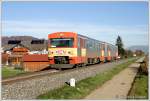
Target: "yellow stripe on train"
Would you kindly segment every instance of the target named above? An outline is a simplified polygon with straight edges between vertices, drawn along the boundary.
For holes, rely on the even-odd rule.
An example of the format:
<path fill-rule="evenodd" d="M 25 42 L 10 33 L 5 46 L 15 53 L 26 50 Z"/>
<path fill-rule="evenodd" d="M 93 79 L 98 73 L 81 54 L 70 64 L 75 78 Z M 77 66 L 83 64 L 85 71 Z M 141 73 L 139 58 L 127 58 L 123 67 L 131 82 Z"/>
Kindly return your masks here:
<path fill-rule="evenodd" d="M 66 56 L 73 57 L 77 56 L 77 48 L 48 48 L 48 53 L 49 51 L 48 55 L 49 57 L 60 56 Z"/>

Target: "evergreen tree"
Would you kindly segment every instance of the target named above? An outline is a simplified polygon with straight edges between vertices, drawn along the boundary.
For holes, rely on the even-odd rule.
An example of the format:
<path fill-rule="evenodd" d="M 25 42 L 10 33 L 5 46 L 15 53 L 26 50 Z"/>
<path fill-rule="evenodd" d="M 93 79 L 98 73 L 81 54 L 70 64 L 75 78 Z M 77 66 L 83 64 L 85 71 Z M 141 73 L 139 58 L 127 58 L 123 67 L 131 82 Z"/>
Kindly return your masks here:
<path fill-rule="evenodd" d="M 122 37 L 118 36 L 116 42 L 116 46 L 118 46 L 118 55 L 123 56 L 125 55 L 125 51 L 123 47 L 123 43 L 121 38 Z"/>

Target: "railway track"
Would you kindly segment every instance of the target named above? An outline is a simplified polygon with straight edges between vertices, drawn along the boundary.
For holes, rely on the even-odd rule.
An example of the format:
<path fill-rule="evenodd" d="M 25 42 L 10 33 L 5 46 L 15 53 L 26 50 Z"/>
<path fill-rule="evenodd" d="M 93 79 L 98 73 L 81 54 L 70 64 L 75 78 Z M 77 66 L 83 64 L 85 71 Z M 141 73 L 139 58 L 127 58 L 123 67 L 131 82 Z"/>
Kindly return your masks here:
<path fill-rule="evenodd" d="M 53 69 L 41 71 L 37 72 L 29 73 L 18 76 L 12 77 L 13 78 L 2 79 L 2 85 L 5 85 L 11 83 L 22 81 L 29 79 L 32 79 L 44 76 L 50 75 L 54 75 L 60 72 L 62 73 L 71 71 L 79 69 L 88 68 L 92 68 L 94 66 L 106 64 L 109 64 L 113 62 L 109 62 L 107 63 L 103 63 L 91 65 L 86 65 L 88 66 L 74 68 L 70 69 L 60 70 Z"/>
<path fill-rule="evenodd" d="M 88 67 L 89 68 L 93 66 L 105 64 L 107 63 L 99 63 L 101 64 L 88 65 L 83 67 L 79 67 L 70 69 L 60 70 L 53 69 L 41 71 L 31 73 L 23 74 L 19 76 L 11 77 L 6 79 L 2 79 L 2 85 L 3 85 L 16 82 L 23 81 L 28 79 L 32 79 L 44 76 L 49 75 L 53 75 L 59 72 L 64 72 L 62 73 L 67 72 L 79 69 L 86 68 Z M 110 63 L 112 62 L 108 62 L 107 64 Z"/>
<path fill-rule="evenodd" d="M 31 74 L 31 73 L 24 74 L 22 75 L 9 78 L 5 79 L 2 79 L 2 85 L 15 82 L 22 81 L 24 80 L 36 78 L 41 76 L 45 76 L 46 75 L 55 73 L 60 71 L 61 70 L 49 69 L 51 70 L 47 70 L 35 72 Z"/>

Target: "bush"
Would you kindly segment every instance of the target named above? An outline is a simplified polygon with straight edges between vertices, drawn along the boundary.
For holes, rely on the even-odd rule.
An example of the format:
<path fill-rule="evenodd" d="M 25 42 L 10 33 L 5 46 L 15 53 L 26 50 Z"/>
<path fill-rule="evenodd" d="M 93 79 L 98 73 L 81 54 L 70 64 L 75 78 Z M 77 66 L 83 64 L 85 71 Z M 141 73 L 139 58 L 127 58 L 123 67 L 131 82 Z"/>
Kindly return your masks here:
<path fill-rule="evenodd" d="M 146 56 L 144 60 L 140 65 L 140 68 L 139 72 L 144 74 L 147 75 L 148 75 L 148 56 Z"/>
<path fill-rule="evenodd" d="M 23 70 L 23 67 L 18 65 L 16 65 L 14 69 L 21 70 Z"/>

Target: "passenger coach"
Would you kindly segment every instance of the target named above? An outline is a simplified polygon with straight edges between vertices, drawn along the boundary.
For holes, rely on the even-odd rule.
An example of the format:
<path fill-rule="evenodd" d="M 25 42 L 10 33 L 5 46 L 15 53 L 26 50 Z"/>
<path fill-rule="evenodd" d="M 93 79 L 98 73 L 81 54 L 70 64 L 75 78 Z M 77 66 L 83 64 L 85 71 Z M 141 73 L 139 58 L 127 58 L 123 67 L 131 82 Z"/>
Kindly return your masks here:
<path fill-rule="evenodd" d="M 99 41 L 94 39 L 89 38 L 85 36 L 72 32 L 57 32 L 48 35 L 49 44 L 48 45 L 48 57 L 52 68 L 71 68 L 75 66 L 82 66 L 88 64 L 94 64 L 102 62 L 110 61 L 116 59 L 117 59 L 118 54 L 118 50 L 117 47 L 108 43 Z"/>

